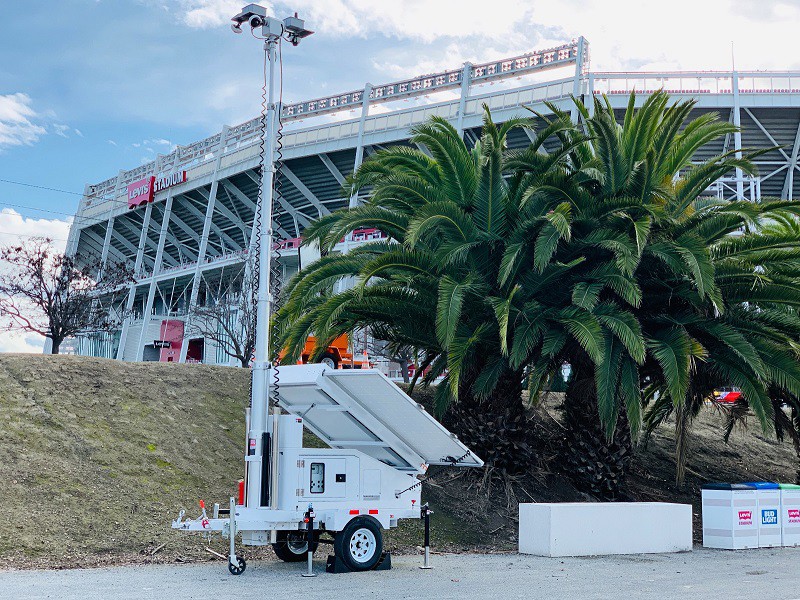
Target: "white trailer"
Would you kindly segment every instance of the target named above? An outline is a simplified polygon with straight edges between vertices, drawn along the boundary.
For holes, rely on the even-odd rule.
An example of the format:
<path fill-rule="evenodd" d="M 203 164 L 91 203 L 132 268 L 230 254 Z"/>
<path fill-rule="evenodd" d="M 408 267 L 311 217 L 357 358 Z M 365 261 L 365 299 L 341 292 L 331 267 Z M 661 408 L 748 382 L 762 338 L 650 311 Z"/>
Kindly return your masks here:
<path fill-rule="evenodd" d="M 279 368 L 277 395 L 283 413 L 275 424 L 273 415 L 268 415 L 266 432 L 260 444 L 250 443 L 245 464 L 260 466 L 260 501 L 231 498 L 228 518 L 203 515 L 194 520 L 183 519 L 184 511 L 172 524 L 172 528 L 192 532 L 220 532 L 230 540 L 229 570 L 236 575 L 243 571 L 247 563 L 235 553 L 235 535 L 240 532 L 243 545 L 272 545 L 278 557 L 286 561 L 303 561 L 308 556 L 308 518 L 313 519 L 312 550 L 323 532 L 334 536 L 334 558 L 344 570 L 361 571 L 377 568 L 384 558 L 382 531 L 396 526 L 401 518 L 420 518 L 420 481 L 430 465 L 482 466 L 483 462 L 419 405 L 378 370 L 333 370 L 323 365 L 299 365 Z M 316 435 L 329 448 L 303 448 L 303 426 Z M 278 432 L 276 445 L 270 432 Z M 263 456 L 256 456 L 256 448 L 262 448 Z M 277 447 L 278 457 L 269 455 Z M 252 485 L 243 488 L 252 494 Z"/>

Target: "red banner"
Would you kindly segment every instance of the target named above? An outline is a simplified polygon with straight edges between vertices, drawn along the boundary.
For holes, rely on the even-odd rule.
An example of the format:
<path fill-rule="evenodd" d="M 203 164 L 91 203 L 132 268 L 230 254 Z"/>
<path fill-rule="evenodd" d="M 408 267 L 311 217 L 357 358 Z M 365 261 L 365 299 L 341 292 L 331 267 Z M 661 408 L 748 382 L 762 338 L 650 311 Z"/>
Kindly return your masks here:
<path fill-rule="evenodd" d="M 155 176 L 150 176 L 132 183 L 127 186 L 128 204 L 129 209 L 135 208 L 153 201 L 154 195 L 154 186 Z"/>

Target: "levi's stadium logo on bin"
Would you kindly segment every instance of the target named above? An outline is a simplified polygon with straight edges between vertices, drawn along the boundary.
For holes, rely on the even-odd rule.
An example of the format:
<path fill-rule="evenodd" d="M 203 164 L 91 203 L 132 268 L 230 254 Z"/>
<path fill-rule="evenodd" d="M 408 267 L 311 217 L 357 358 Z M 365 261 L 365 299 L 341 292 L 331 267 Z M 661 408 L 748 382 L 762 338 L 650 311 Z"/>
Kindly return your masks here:
<path fill-rule="evenodd" d="M 778 525 L 778 511 L 775 509 L 762 509 L 762 525 Z"/>
<path fill-rule="evenodd" d="M 800 523 L 800 509 L 788 509 L 788 513 L 789 523 Z"/>
<path fill-rule="evenodd" d="M 738 511 L 739 521 L 739 525 L 753 525 L 752 518 L 752 511 Z"/>

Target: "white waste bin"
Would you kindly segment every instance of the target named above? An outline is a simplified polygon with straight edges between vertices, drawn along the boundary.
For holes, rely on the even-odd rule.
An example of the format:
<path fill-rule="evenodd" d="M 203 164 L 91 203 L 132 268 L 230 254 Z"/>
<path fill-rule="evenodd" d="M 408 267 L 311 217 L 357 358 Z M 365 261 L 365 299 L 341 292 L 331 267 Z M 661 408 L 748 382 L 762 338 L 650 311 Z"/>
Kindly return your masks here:
<path fill-rule="evenodd" d="M 769 482 L 751 482 L 747 484 L 756 487 L 758 500 L 758 511 L 757 516 L 759 536 L 759 547 L 781 547 L 780 489 L 777 483 Z"/>
<path fill-rule="evenodd" d="M 757 548 L 759 544 L 758 535 L 758 490 L 751 484 L 710 483 L 703 485 L 702 492 L 703 545 L 710 548 L 733 549 Z"/>
<path fill-rule="evenodd" d="M 782 545 L 787 547 L 794 546 L 800 546 L 800 485 L 788 484 L 779 484 L 781 499 L 781 515 L 782 537 Z"/>

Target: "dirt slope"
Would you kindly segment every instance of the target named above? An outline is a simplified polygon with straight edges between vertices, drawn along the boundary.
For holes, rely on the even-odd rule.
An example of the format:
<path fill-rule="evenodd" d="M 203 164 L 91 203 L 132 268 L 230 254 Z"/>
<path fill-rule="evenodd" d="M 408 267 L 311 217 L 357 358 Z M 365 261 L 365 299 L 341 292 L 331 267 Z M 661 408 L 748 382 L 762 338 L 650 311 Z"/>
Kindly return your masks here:
<path fill-rule="evenodd" d="M 241 474 L 244 439 L 244 410 L 248 395 L 249 372 L 223 367 L 150 363 L 135 364 L 81 357 L 0 354 L 0 568 L 83 566 L 121 562 L 157 562 L 208 559 L 203 539 L 173 532 L 167 527 L 182 506 L 197 515 L 197 499 L 225 502 Z M 426 486 L 424 494 L 434 507 L 434 544 L 441 550 L 514 549 L 516 501 L 584 500 L 563 475 L 539 466 L 534 476 L 509 483 L 484 479 L 482 473 L 458 471 L 438 475 L 439 484 Z M 638 500 L 694 501 L 698 515 L 698 484 L 705 480 L 793 479 L 796 467 L 792 447 L 751 433 L 737 432 L 728 446 L 720 440 L 721 416 L 708 410 L 696 426 L 686 490 L 673 490 L 671 429 L 665 427 L 637 457 L 630 477 L 629 494 Z M 395 551 L 412 550 L 422 541 L 419 523 L 409 522 L 389 535 L 387 546 Z M 218 537 L 213 546 L 224 549 Z M 149 553 L 164 544 L 153 557 Z"/>
<path fill-rule="evenodd" d="M 166 528 L 180 506 L 195 509 L 197 498 L 224 500 L 231 495 L 241 467 L 240 455 L 244 444 L 243 412 L 248 388 L 247 373 L 234 369 L 202 366 L 149 363 L 131 365 L 109 360 L 64 356 L 1 355 L 0 360 L 0 482 L 0 562 L 10 566 L 20 563 L 72 564 L 79 562 L 112 561 L 151 549 L 172 537 Z"/>

